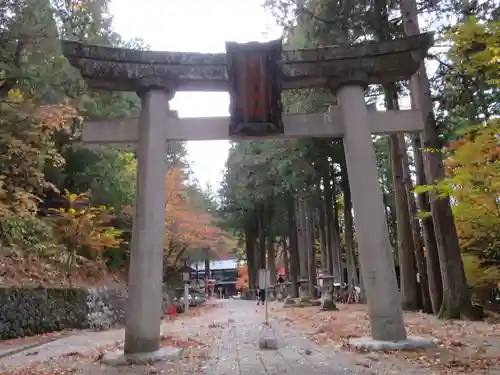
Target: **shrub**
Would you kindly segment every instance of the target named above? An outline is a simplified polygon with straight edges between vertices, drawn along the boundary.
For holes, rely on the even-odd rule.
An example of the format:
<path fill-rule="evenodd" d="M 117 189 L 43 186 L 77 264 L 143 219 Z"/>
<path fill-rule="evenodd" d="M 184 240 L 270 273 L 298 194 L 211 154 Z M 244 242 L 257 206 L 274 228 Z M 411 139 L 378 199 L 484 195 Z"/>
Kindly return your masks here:
<path fill-rule="evenodd" d="M 58 240 L 65 248 L 67 252 L 67 275 L 69 278 L 72 267 L 75 263 L 77 256 L 83 256 L 87 258 L 94 258 L 100 255 L 105 249 L 117 247 L 121 244 L 121 231 L 113 227 L 110 223 L 113 217 L 106 207 L 90 207 L 88 194 L 73 194 L 67 191 L 65 197 L 67 201 L 67 208 L 51 209 L 53 216 L 53 229 Z"/>
<path fill-rule="evenodd" d="M 32 214 L 26 213 L 22 213 L 20 214 L 14 214 L 2 217 L 0 220 L 0 238 L 3 244 L 7 246 L 24 250 L 33 250 L 37 252 L 43 252 L 47 246 L 48 242 L 52 239 L 53 235 L 52 228 L 48 222 L 43 219 L 39 218 Z"/>

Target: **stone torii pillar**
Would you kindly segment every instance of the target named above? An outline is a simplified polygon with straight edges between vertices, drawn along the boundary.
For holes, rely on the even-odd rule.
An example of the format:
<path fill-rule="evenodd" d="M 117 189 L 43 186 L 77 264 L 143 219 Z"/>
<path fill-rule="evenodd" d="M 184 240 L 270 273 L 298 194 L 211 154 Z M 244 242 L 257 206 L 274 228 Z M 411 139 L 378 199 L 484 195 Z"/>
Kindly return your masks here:
<path fill-rule="evenodd" d="M 166 186 L 167 165 L 166 160 L 166 123 L 169 112 L 169 101 L 173 95 L 172 87 L 162 87 L 156 84 L 152 85 L 145 81 L 138 81 L 141 86 L 139 93 L 142 103 L 140 118 L 140 128 L 137 152 L 137 182 L 135 212 L 135 216 L 133 224 L 132 247 L 129 274 L 129 294 L 126 313 L 126 326 L 124 353 L 129 355 L 135 353 L 155 353 L 159 350 L 160 328 L 162 309 L 162 296 L 165 218 Z"/>
<path fill-rule="evenodd" d="M 361 75 L 349 80 L 332 81 L 331 88 L 339 103 L 345 124 L 344 147 L 357 232 L 361 271 L 363 275 L 367 298 L 369 314 L 378 318 L 372 320 L 371 330 L 373 339 L 383 341 L 398 341 L 407 340 L 396 277 L 381 189 L 379 181 L 376 157 L 369 125 L 369 114 L 366 108 L 364 91 L 367 85 Z"/>
<path fill-rule="evenodd" d="M 345 131 L 343 139 L 357 234 L 361 270 L 366 290 L 368 308 L 371 319 L 371 338 L 350 339 L 351 345 L 363 348 L 380 349 L 396 349 L 432 346 L 432 341 L 418 337 L 407 337 L 392 253 L 381 188 L 379 181 L 375 151 L 370 130 L 370 115 L 367 109 L 365 99 L 365 90 L 368 86 L 368 76 L 359 68 L 351 70 L 347 69 L 341 78 L 333 77 L 329 84 L 331 91 L 337 98 L 345 125 Z"/>

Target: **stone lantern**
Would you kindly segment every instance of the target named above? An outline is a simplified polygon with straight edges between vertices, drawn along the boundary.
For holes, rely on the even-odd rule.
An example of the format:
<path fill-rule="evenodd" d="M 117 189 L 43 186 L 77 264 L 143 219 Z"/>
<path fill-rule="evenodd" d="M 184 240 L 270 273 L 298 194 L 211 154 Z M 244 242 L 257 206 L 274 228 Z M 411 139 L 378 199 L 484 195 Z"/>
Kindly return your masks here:
<path fill-rule="evenodd" d="M 311 301 L 309 294 L 309 279 L 307 278 L 301 278 L 298 280 L 299 286 L 299 303 L 301 304 L 305 304 L 310 305 Z"/>
<path fill-rule="evenodd" d="M 320 277 L 321 283 L 321 311 L 330 311 L 337 310 L 335 303 L 334 303 L 332 290 L 334 277 L 330 275 L 326 274 L 322 274 Z"/>
<path fill-rule="evenodd" d="M 293 283 L 290 281 L 286 281 L 284 284 L 284 289 L 286 296 L 285 295 L 284 306 L 296 305 L 295 304 L 295 302 L 293 298 L 293 287 L 292 289 Z"/>
<path fill-rule="evenodd" d="M 189 309 L 190 300 L 189 295 L 190 275 L 191 268 L 185 264 L 184 265 L 182 269 L 181 268 L 182 273 L 184 288 L 184 310 L 186 313 Z"/>

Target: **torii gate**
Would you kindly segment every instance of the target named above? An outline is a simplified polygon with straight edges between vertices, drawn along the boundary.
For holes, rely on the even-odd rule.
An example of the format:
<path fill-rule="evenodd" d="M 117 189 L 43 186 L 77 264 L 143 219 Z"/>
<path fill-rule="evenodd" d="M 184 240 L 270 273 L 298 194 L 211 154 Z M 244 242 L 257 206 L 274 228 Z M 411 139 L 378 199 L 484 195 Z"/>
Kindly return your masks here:
<path fill-rule="evenodd" d="M 250 54 L 238 61 L 235 52 L 242 45 L 231 45 L 233 54 L 214 54 L 144 51 L 90 45 L 69 41 L 63 41 L 64 54 L 92 87 L 109 90 L 136 91 L 143 101 L 140 118 L 117 122 L 84 123 L 83 143 L 122 144 L 137 142 L 138 159 L 136 215 L 134 219 L 125 340 L 125 357 L 131 358 L 139 355 L 150 360 L 159 357 L 162 278 L 164 215 L 166 162 L 166 140 L 201 140 L 285 137 L 343 137 L 358 238 L 361 269 L 365 284 L 373 340 L 408 345 L 394 267 L 376 161 L 371 134 L 419 132 L 424 128 L 420 111 L 392 111 L 378 112 L 368 108 L 365 102 L 364 91 L 368 84 L 382 84 L 409 79 L 417 70 L 433 42 L 432 34 L 427 33 L 385 42 L 373 42 L 324 48 L 284 51 L 276 56 L 276 44 L 271 52 L 257 43 L 251 46 L 261 58 L 256 60 Z M 281 122 L 280 103 L 272 103 L 281 92 L 272 91 L 260 92 L 268 101 L 257 110 L 270 121 L 263 125 L 235 121 L 236 115 L 246 117 L 253 110 L 245 104 L 249 94 L 247 85 L 259 80 L 264 85 L 277 74 L 283 89 L 326 87 L 337 97 L 338 104 L 325 114 L 289 115 Z M 169 110 L 169 101 L 177 91 L 229 91 L 231 95 L 232 115 L 231 122 L 225 117 L 180 119 Z M 261 63 L 251 81 L 239 81 L 241 71 Z M 271 67 L 270 61 L 282 69 Z"/>

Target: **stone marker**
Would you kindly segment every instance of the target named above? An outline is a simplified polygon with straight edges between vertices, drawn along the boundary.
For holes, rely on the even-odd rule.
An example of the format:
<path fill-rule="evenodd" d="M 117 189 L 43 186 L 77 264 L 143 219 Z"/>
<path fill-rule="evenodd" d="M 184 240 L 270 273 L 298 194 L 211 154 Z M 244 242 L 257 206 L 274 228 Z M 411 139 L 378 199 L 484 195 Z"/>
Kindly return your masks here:
<path fill-rule="evenodd" d="M 261 328 L 260 336 L 259 341 L 259 348 L 262 349 L 269 349 L 276 350 L 278 347 L 277 338 L 275 333 L 271 326 L 268 324 L 264 324 Z"/>

